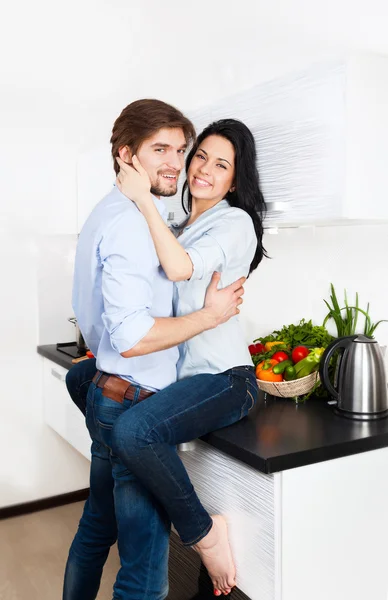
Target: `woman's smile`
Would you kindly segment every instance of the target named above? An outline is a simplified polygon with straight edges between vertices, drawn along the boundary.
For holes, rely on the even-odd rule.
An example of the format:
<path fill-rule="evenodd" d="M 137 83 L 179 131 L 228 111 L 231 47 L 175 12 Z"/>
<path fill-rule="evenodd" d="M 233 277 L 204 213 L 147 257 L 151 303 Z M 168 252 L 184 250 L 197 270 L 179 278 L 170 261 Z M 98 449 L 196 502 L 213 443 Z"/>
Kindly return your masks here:
<path fill-rule="evenodd" d="M 201 187 L 210 187 L 211 185 L 208 181 L 204 180 L 204 179 L 197 176 L 193 176 L 192 184 L 195 185 L 197 185 Z"/>

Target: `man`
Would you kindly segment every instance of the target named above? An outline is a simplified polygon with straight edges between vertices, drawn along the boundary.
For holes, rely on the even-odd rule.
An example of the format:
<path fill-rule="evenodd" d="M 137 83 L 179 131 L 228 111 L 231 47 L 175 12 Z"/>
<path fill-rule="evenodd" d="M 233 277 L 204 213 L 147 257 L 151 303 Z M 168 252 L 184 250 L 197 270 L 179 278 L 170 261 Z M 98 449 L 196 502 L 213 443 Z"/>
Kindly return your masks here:
<path fill-rule="evenodd" d="M 90 385 L 87 400 L 87 424 L 92 440 L 90 492 L 77 533 L 71 547 L 65 573 L 63 600 L 91 600 L 96 599 L 103 567 L 111 546 L 117 537 L 121 564 L 114 587 L 114 598 L 122 600 L 163 600 L 168 592 L 167 569 L 170 523 L 163 509 L 111 452 L 110 436 L 114 420 L 125 410 L 176 380 L 177 345 L 204 331 L 217 326 L 236 314 L 240 299 L 243 279 L 223 290 L 217 290 L 218 276 L 214 276 L 207 293 L 204 308 L 184 317 L 172 318 L 172 285 L 161 269 L 146 221 L 133 203 L 116 187 L 95 207 L 85 224 L 79 238 L 75 266 L 73 306 L 79 325 L 89 347 L 97 358 L 97 374 Z M 174 108 L 158 100 L 140 100 L 126 107 L 114 124 L 111 140 L 115 170 L 118 174 L 117 155 L 128 164 L 135 152 L 150 177 L 155 204 L 162 216 L 167 212 L 159 197 L 176 194 L 178 177 L 184 165 L 185 150 L 196 134 L 190 121 Z M 95 371 L 92 363 L 78 368 L 86 369 L 80 379 L 70 371 L 67 382 L 73 397 L 77 395 L 81 382 L 87 381 L 86 371 Z"/>

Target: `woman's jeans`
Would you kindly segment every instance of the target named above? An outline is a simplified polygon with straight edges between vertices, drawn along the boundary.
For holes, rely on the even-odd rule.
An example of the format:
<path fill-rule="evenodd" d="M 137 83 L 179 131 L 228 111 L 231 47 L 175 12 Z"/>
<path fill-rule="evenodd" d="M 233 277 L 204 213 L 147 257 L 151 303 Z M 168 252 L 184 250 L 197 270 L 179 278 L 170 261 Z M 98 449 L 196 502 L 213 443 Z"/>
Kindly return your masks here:
<path fill-rule="evenodd" d="M 67 382 L 76 397 L 81 411 L 84 404 L 82 397 L 86 387 L 81 383 L 88 381 L 89 389 L 87 397 L 86 421 L 92 440 L 92 451 L 89 498 L 86 502 L 77 533 L 70 549 L 65 575 L 63 600 L 94 600 L 97 595 L 103 568 L 111 546 L 118 539 L 121 566 L 114 587 L 114 600 L 164 600 L 168 593 L 168 558 L 170 522 L 164 510 L 154 497 L 111 451 L 112 426 L 121 415 L 132 412 L 137 404 L 137 392 L 133 401 L 126 400 L 121 404 L 103 396 L 100 388 L 90 381 L 93 369 L 93 362 L 85 361 L 84 373 L 78 364 L 73 381 L 71 370 Z"/>
<path fill-rule="evenodd" d="M 97 370 L 95 357 L 76 364 L 69 370 L 66 376 L 66 384 L 70 397 L 85 417 L 86 415 L 86 406 L 88 390 L 94 376 Z"/>
<path fill-rule="evenodd" d="M 200 374 L 178 381 L 119 415 L 117 419 L 113 419 L 110 410 L 117 414 L 116 403 L 112 401 L 112 406 L 106 408 L 106 415 L 100 414 L 99 426 L 102 433 L 106 431 L 106 443 L 112 447 L 113 453 L 157 499 L 164 508 L 185 545 L 193 545 L 203 538 L 209 531 L 212 525 L 212 520 L 196 495 L 185 468 L 178 455 L 175 446 L 202 436 L 210 432 L 234 423 L 245 417 L 256 402 L 258 391 L 254 368 L 250 366 L 240 366 L 228 370 L 220 374 Z"/>

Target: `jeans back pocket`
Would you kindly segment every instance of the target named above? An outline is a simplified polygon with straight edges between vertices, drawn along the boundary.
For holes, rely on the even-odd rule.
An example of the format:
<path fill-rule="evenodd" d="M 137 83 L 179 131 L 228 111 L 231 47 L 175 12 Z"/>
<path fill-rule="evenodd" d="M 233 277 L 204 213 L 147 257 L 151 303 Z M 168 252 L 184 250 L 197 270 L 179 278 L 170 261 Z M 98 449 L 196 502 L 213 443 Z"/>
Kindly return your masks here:
<path fill-rule="evenodd" d="M 117 419 L 127 408 L 124 404 L 121 404 L 102 395 L 102 389 L 96 389 L 94 396 L 94 402 L 93 409 L 94 415 L 95 435 L 97 439 L 111 450 L 111 436 L 114 423 Z"/>

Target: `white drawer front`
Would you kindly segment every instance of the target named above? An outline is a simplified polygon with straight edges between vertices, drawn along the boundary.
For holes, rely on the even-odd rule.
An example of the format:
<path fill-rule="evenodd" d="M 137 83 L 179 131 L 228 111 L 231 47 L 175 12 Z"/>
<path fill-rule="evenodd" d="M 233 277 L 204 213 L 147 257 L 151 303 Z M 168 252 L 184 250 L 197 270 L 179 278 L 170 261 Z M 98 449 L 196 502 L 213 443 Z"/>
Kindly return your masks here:
<path fill-rule="evenodd" d="M 67 370 L 45 358 L 44 360 L 43 375 L 44 415 L 45 422 L 82 454 L 90 460 L 90 439 L 83 415 L 72 401 L 67 391 L 65 380 Z"/>

